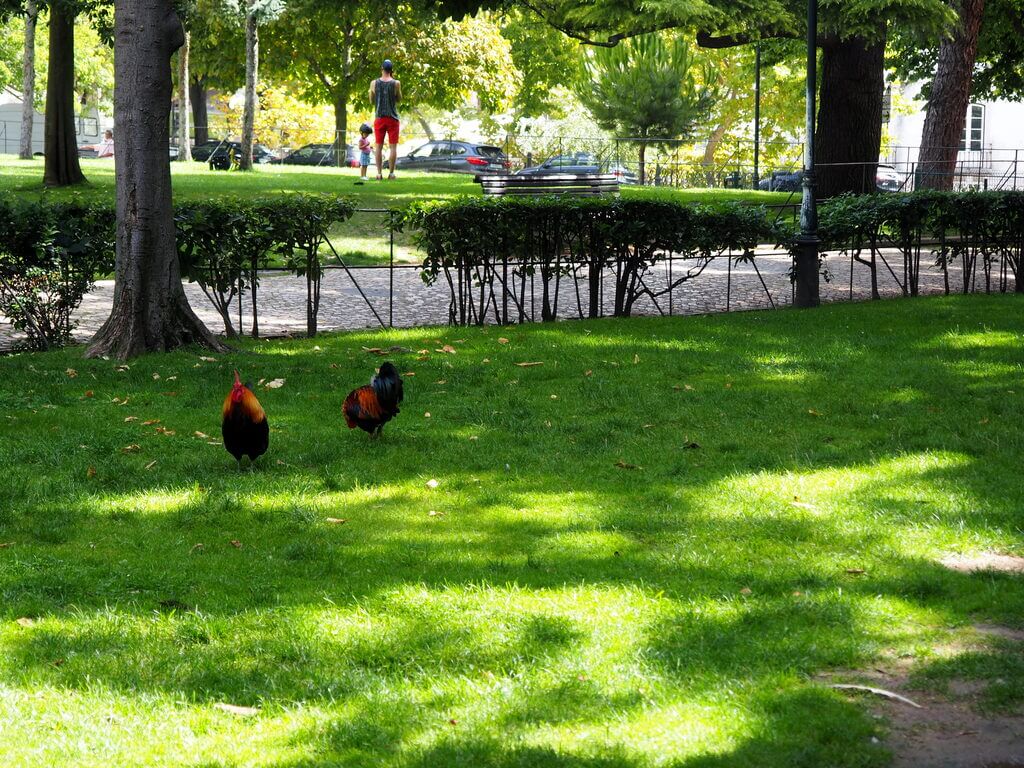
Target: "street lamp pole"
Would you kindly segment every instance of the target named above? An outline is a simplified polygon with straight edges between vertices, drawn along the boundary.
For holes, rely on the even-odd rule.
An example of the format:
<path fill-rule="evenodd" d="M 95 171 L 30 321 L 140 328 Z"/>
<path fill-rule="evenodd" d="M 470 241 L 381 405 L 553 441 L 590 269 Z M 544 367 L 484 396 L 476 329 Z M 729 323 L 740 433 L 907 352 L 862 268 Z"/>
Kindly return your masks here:
<path fill-rule="evenodd" d="M 759 175 L 760 145 L 760 139 L 761 73 L 761 44 L 758 40 L 755 49 L 754 121 L 754 130 L 753 189 L 758 189 Z"/>
<path fill-rule="evenodd" d="M 820 244 L 815 194 L 815 128 L 816 106 L 817 20 L 818 0 L 808 0 L 807 13 L 806 90 L 805 96 L 806 112 L 803 185 L 800 218 L 800 232 L 795 239 L 793 253 L 794 258 L 795 302 L 796 307 L 814 307 L 819 305 L 819 267 L 818 263 Z"/>

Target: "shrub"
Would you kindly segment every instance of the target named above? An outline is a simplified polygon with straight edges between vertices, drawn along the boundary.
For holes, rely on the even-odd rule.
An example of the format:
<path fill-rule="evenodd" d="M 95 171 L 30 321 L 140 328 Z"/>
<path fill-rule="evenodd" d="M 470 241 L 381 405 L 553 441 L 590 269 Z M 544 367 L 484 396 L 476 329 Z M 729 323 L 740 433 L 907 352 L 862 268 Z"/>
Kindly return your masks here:
<path fill-rule="evenodd" d="M 646 295 L 660 310 L 659 298 L 701 274 L 714 258 L 724 255 L 749 261 L 758 242 L 781 242 L 787 235 L 768 219 L 763 208 L 735 205 L 711 207 L 660 200 L 554 197 L 531 198 L 467 197 L 445 202 L 421 203 L 410 207 L 403 222 L 412 228 L 414 241 L 426 252 L 421 276 L 429 285 L 444 276 L 450 289 L 449 321 L 454 324 L 483 323 L 490 312 L 499 322 L 510 322 L 509 303 L 520 322 L 526 319 L 526 282 L 540 278 L 542 320 L 552 320 L 557 316 L 562 279 L 570 280 L 579 316 L 600 316 L 602 276 L 610 272 L 614 278 L 613 316 L 629 316 L 638 300 Z M 653 266 L 669 257 L 685 259 L 688 267 L 670 278 L 664 288 L 654 289 L 644 278 Z M 586 310 L 580 285 L 586 285 Z"/>
<path fill-rule="evenodd" d="M 86 203 L 76 199 L 66 202 L 27 202 L 9 198 L 0 198 L 0 312 L 10 318 L 15 328 L 25 332 L 32 348 L 46 349 L 68 343 L 75 325 L 70 316 L 99 276 L 111 272 L 114 264 L 114 215 L 110 205 Z"/>

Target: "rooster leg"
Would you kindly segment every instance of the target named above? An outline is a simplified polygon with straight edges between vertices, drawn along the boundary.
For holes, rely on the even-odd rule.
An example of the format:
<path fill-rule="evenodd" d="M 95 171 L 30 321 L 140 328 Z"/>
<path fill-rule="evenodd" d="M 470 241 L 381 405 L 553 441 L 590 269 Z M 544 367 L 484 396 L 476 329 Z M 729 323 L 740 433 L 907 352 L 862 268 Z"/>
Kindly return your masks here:
<path fill-rule="evenodd" d="M 236 460 L 237 469 L 240 473 L 241 471 L 241 459 L 239 456 Z"/>

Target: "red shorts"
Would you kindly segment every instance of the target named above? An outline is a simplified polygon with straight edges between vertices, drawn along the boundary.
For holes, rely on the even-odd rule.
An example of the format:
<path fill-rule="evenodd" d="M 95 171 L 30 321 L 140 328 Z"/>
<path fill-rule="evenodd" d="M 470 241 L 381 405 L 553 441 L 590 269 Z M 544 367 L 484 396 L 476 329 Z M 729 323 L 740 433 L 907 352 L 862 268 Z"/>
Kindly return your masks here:
<path fill-rule="evenodd" d="M 385 134 L 390 145 L 396 145 L 399 140 L 399 129 L 400 125 L 398 120 L 390 117 L 377 117 L 374 122 L 375 141 L 378 146 L 383 145 Z"/>

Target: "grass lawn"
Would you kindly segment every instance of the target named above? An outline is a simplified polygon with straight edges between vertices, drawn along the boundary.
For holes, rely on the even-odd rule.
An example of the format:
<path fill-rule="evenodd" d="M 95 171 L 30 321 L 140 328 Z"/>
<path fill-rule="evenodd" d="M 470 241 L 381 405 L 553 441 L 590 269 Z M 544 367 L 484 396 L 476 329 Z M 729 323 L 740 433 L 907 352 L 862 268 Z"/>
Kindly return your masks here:
<path fill-rule="evenodd" d="M 400 208 L 418 200 L 450 198 L 462 194 L 479 195 L 479 187 L 469 175 L 416 173 L 402 174 L 394 181 L 357 183 L 359 176 L 358 169 L 308 168 L 293 166 L 258 166 L 253 173 L 210 171 L 206 164 L 196 162 L 187 164 L 171 163 L 174 199 L 180 200 L 227 195 L 257 195 L 293 192 L 345 194 L 354 198 L 360 209 Z M 114 199 L 114 163 L 105 159 L 82 159 L 83 170 L 90 184 L 73 190 L 45 190 L 42 186 L 43 163 L 41 158 L 28 161 L 0 155 L 0 191 L 7 190 L 26 197 L 36 197 L 40 195 L 63 196 L 78 194 Z M 336 227 L 331 239 L 333 245 L 349 264 L 387 264 L 389 252 L 386 214 L 359 212 L 350 221 Z M 756 192 L 749 190 L 681 190 L 648 188 L 624 188 L 623 194 L 628 196 L 667 197 L 684 201 L 712 203 L 730 201 L 772 204 L 799 201 L 787 193 Z M 412 247 L 407 233 L 397 233 L 396 238 L 396 261 L 419 262 L 423 257 Z"/>
<path fill-rule="evenodd" d="M 400 766 L 699 767 L 885 766 L 885 723 L 870 716 L 871 701 L 827 688 L 814 677 L 827 671 L 912 663 L 916 684 L 941 691 L 955 675 L 982 681 L 981 706 L 1010 711 L 1024 703 L 1024 670 L 1018 645 L 975 647 L 962 665 L 948 650 L 973 621 L 1024 627 L 1024 585 L 1020 576 L 958 574 L 936 564 L 944 552 L 1024 554 L 1022 459 L 1024 452 L 1024 316 L 1020 298 L 977 296 L 828 306 L 819 310 L 487 328 L 351 333 L 301 341 L 252 343 L 224 356 L 188 351 L 130 362 L 83 360 L 80 350 L 0 358 L 0 463 L 7 474 L 0 514 L 0 760 L 4 766 Z M 219 409 L 236 366 L 245 377 L 286 380 L 281 389 L 256 388 L 272 424 L 271 448 L 252 471 L 239 472 L 219 443 Z M 414 350 L 391 355 L 406 375 L 406 404 L 378 442 L 344 428 L 339 403 L 382 359 L 363 350 L 395 344 Z M 221 710 L 218 703 L 259 709 L 249 716 Z"/>

